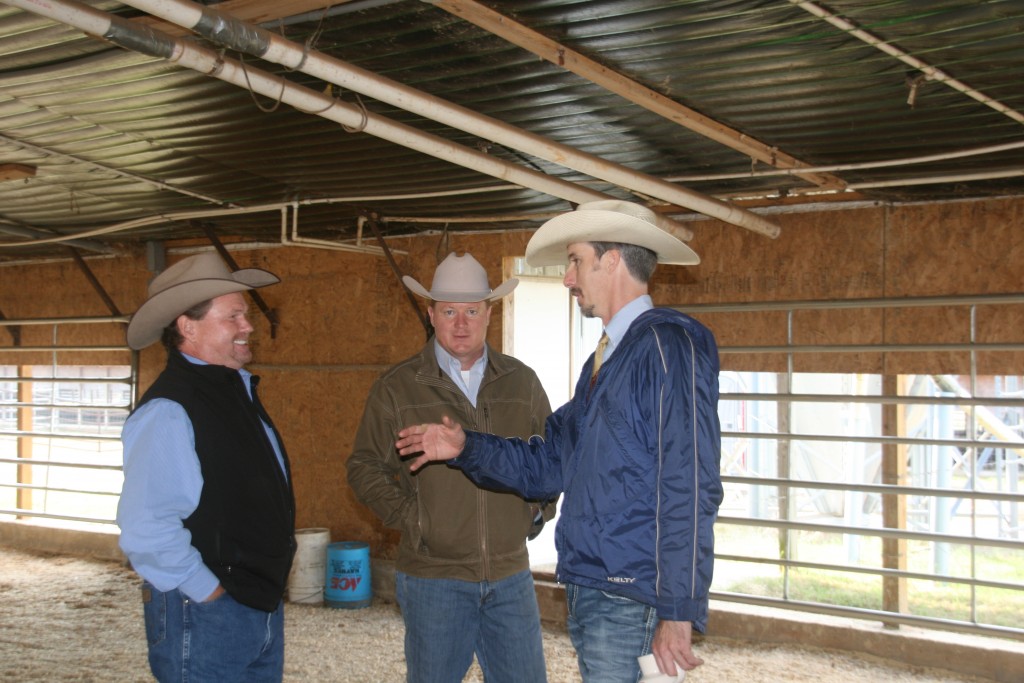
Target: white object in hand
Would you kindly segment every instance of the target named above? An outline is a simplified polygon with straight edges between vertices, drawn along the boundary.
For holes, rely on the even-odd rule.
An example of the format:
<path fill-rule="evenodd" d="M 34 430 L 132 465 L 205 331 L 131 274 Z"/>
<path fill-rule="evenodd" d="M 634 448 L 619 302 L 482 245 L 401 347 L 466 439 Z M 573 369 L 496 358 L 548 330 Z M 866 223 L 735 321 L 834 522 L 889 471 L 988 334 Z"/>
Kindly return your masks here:
<path fill-rule="evenodd" d="M 683 681 L 685 677 L 685 671 L 677 665 L 677 675 L 671 676 L 661 672 L 653 654 L 648 654 L 638 658 L 638 662 L 642 673 L 641 683 L 679 683 Z"/>

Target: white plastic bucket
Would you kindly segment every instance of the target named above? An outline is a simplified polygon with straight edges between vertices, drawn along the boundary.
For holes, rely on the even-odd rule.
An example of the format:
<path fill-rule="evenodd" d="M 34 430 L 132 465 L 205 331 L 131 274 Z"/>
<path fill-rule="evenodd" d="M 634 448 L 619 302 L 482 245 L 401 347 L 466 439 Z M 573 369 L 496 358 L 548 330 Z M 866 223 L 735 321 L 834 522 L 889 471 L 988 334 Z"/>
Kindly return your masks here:
<path fill-rule="evenodd" d="M 287 584 L 288 600 L 293 603 L 322 604 L 324 597 L 324 581 L 327 559 L 327 548 L 330 542 L 330 531 L 326 528 L 306 528 L 296 530 L 297 549 Z"/>

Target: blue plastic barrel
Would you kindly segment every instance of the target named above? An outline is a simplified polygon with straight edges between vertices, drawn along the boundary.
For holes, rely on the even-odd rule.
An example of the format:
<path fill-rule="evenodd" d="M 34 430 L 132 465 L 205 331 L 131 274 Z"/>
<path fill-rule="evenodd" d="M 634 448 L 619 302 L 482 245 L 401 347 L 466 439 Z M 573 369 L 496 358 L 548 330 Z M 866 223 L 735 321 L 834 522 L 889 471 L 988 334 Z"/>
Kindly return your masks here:
<path fill-rule="evenodd" d="M 324 599 L 328 607 L 352 609 L 369 607 L 372 601 L 372 585 L 370 565 L 369 547 L 367 543 L 346 541 L 328 544 Z"/>

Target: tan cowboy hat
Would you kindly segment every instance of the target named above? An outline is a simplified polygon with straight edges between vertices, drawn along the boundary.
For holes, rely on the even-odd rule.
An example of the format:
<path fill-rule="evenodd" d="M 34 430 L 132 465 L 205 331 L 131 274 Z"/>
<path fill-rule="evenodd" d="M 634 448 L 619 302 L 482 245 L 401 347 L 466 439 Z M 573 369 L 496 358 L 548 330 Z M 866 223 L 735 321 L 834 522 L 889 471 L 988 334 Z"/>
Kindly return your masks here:
<path fill-rule="evenodd" d="M 278 283 L 280 278 L 265 270 L 252 268 L 231 272 L 218 255 L 212 252 L 208 252 L 189 257 L 169 267 L 151 281 L 148 288 L 148 298 L 131 318 L 127 331 L 127 343 L 132 349 L 139 350 L 160 339 L 163 329 L 183 313 L 197 304 L 225 294 L 262 287 Z"/>
<path fill-rule="evenodd" d="M 497 300 L 512 292 L 518 284 L 518 279 L 512 278 L 506 281 L 493 290 L 490 289 L 485 269 L 468 253 L 458 257 L 453 251 L 436 267 L 430 292 L 410 276 L 403 276 L 402 281 L 411 291 L 420 296 L 433 301 L 464 303 Z"/>
<path fill-rule="evenodd" d="M 566 264 L 566 246 L 578 242 L 615 242 L 643 246 L 655 252 L 659 263 L 681 265 L 694 265 L 700 262 L 699 256 L 688 246 L 675 236 L 658 226 L 658 216 L 653 211 L 635 203 L 617 200 L 601 200 L 580 204 L 576 210 L 558 216 L 545 222 L 532 236 L 526 248 L 526 262 L 533 267 Z"/>

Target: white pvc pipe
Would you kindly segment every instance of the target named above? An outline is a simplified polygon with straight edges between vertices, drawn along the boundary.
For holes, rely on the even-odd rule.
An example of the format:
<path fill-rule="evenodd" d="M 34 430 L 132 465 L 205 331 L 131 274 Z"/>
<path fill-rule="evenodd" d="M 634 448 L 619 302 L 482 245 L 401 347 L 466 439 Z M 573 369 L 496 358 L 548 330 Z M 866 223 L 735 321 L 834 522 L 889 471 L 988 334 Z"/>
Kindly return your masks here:
<path fill-rule="evenodd" d="M 607 199 L 608 195 L 495 158 L 478 151 L 404 125 L 294 83 L 224 57 L 217 52 L 182 39 L 178 39 L 70 0 L 3 0 L 6 4 L 59 21 L 128 49 L 159 57 L 282 102 L 305 112 L 309 112 L 431 156 L 525 187 L 576 203 Z M 660 227 L 685 240 L 692 239 L 692 231 L 677 222 L 659 215 Z M 32 243 L 63 241 L 66 237 L 52 240 L 36 240 Z M 238 210 L 224 210 L 236 214 Z M 101 234 L 102 230 L 88 233 Z"/>
<path fill-rule="evenodd" d="M 1020 123 L 1024 123 L 1024 114 L 1015 110 L 974 88 L 888 42 L 859 27 L 850 21 L 816 3 L 802 0 L 789 0 L 795 5 L 869 45 L 921 71 L 930 80 L 939 81 Z"/>
<path fill-rule="evenodd" d="M 1024 148 L 1024 141 L 1010 142 L 933 154 L 884 160 L 792 168 L 780 168 L 733 173 L 712 174 L 691 176 L 674 176 L 670 179 L 679 182 L 688 182 L 788 175 L 803 173 L 824 173 L 849 170 L 870 170 L 880 168 L 905 166 L 977 156 Z"/>
<path fill-rule="evenodd" d="M 776 224 L 753 212 L 652 176 L 644 174 L 518 128 L 370 72 L 288 40 L 277 34 L 239 20 L 226 13 L 185 0 L 123 0 L 129 5 L 176 24 L 229 47 L 316 77 L 400 108 L 591 176 L 639 193 L 694 210 L 714 218 L 772 237 L 777 237 L 781 230 Z"/>

